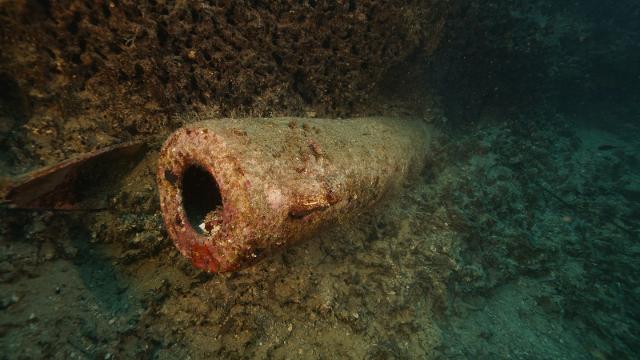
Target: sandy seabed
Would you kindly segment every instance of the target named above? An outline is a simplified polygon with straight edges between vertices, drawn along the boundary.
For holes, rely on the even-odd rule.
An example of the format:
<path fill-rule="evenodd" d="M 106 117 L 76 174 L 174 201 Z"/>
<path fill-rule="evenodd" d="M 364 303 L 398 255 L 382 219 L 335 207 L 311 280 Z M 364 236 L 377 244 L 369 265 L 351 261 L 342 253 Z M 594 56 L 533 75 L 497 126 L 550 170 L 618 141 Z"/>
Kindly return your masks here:
<path fill-rule="evenodd" d="M 95 195 L 109 200 L 115 210 L 101 213 L 73 214 L 4 211 L 0 242 L 0 357 L 8 359 L 49 358 L 230 358 L 385 359 L 438 358 L 597 359 L 631 357 L 639 348 L 638 303 L 640 295 L 638 230 L 640 215 L 640 129 L 636 126 L 609 128 L 579 124 L 551 115 L 535 114 L 527 121 L 496 121 L 488 118 L 464 129 L 451 129 L 439 119 L 429 119 L 442 130 L 422 176 L 392 200 L 351 222 L 334 225 L 310 240 L 238 273 L 216 275 L 198 271 L 182 258 L 166 235 L 159 212 L 154 173 L 157 150 L 151 150 L 134 169 L 124 174 L 120 182 Z"/>

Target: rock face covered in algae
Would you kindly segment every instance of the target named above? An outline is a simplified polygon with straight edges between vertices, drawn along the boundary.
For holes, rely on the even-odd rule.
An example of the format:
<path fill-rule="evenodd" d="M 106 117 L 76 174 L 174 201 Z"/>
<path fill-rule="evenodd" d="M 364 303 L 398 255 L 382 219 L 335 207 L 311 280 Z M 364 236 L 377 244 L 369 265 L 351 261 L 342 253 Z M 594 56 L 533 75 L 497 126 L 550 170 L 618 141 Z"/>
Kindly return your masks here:
<path fill-rule="evenodd" d="M 177 247 L 197 267 L 213 272 L 235 270 L 253 263 L 276 250 L 295 243 L 309 236 L 326 223 L 361 212 L 377 202 L 387 193 L 400 185 L 407 175 L 417 173 L 424 165 L 428 134 L 423 122 L 389 118 L 366 118 L 335 120 L 323 119 L 280 118 L 276 119 L 218 119 L 199 122 L 179 130 L 166 141 L 159 158 L 158 185 L 165 224 Z"/>
<path fill-rule="evenodd" d="M 432 49 L 437 46 L 446 13 L 446 5 L 433 1 L 361 1 L 261 1 L 255 2 L 225 1 L 195 1 L 171 3 L 162 1 L 68 1 L 42 2 L 30 1 L 4 2 L 0 4 L 0 71 L 3 81 L 22 100 L 15 110 L 29 120 L 29 127 L 42 129 L 52 127 L 58 136 L 27 134 L 27 140 L 36 143 L 35 152 L 52 138 L 74 138 L 80 130 L 105 134 L 95 139 L 90 135 L 74 148 L 78 151 L 111 144 L 119 138 L 167 129 L 172 114 L 212 107 L 224 117 L 238 114 L 267 116 L 276 115 L 304 115 L 307 111 L 330 116 L 351 114 L 366 111 L 372 89 L 388 68 L 422 48 Z M 42 149 L 40 156 L 47 158 L 53 156 Z M 64 126 L 57 125 L 60 118 L 66 119 Z"/>

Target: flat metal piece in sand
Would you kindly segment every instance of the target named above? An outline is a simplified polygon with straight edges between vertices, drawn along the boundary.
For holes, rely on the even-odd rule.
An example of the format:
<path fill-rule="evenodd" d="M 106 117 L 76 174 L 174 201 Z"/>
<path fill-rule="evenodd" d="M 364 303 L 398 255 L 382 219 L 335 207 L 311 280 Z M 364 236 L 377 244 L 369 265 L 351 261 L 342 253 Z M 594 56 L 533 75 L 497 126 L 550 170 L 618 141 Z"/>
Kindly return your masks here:
<path fill-rule="evenodd" d="M 79 209 L 77 205 L 78 197 L 77 185 L 79 181 L 89 181 L 91 177 L 97 175 L 91 170 L 106 166 L 116 161 L 131 159 L 144 147 L 144 141 L 133 141 L 115 145 L 94 151 L 78 155 L 72 158 L 53 165 L 41 168 L 15 178 L 3 179 L 0 185 L 0 202 L 10 208 L 19 209 L 75 210 Z"/>

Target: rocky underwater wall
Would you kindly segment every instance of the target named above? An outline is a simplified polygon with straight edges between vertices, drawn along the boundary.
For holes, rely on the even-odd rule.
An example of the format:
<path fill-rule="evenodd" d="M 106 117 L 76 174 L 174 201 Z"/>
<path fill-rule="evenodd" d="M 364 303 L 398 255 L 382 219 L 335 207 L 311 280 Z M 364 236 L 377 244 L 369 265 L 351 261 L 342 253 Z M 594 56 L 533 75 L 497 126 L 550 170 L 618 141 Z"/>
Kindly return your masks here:
<path fill-rule="evenodd" d="M 390 1 L 351 0 L 334 2 L 314 1 L 213 1 L 173 2 L 155 1 L 21 1 L 0 3 L 0 69 L 3 117 L 15 119 L 2 136 L 15 129 L 18 133 L 5 140 L 13 155 L 4 161 L 15 163 L 61 160 L 70 154 L 108 145 L 141 135 L 176 128 L 172 118 L 174 114 L 205 109 L 219 116 L 253 116 L 296 115 L 341 116 L 371 112 L 373 89 L 388 68 L 417 51 L 431 51 L 437 47 L 449 4 L 437 1 Z"/>

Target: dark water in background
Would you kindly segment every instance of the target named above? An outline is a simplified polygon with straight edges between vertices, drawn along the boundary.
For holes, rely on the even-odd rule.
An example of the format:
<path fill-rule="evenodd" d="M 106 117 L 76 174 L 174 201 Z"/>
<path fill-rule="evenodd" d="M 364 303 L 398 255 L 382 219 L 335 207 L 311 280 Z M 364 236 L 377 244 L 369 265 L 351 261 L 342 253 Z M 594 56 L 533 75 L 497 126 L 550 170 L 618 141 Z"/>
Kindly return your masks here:
<path fill-rule="evenodd" d="M 417 51 L 389 71 L 379 90 L 393 100 L 401 99 L 443 133 L 419 181 L 393 205 L 366 216 L 358 223 L 330 229 L 316 239 L 234 275 L 209 275 L 196 270 L 176 253 L 160 221 L 154 174 L 157 139 L 146 158 L 114 187 L 95 190 L 96 196 L 106 198 L 118 211 L 102 214 L 59 214 L 55 212 L 4 212 L 0 256 L 0 359 L 39 358 L 315 358 L 410 359 L 414 358 L 633 359 L 640 354 L 640 3 L 636 1 L 463 1 L 454 1 L 438 48 L 431 54 Z M 12 123 L 2 128 L 2 170 L 11 175 L 40 162 L 35 155 L 49 154 L 78 144 L 59 135 L 77 126 L 86 134 L 108 133 L 112 127 L 132 138 L 145 133 L 123 115 L 114 123 L 98 121 L 104 113 L 90 114 L 90 126 L 69 122 L 57 123 L 28 142 L 17 133 L 36 116 L 48 125 L 55 116 L 35 114 L 34 99 L 47 97 L 21 88 L 20 75 L 0 73 L 2 115 Z M 311 104 L 315 95 L 303 81 L 295 82 Z M 182 123 L 167 120 L 155 134 L 165 134 Z M 73 101 L 63 97 L 41 101 L 70 105 Z"/>
<path fill-rule="evenodd" d="M 523 105 L 550 106 L 563 113 L 591 117 L 594 113 L 623 114 L 630 117 L 637 113 L 632 104 L 638 102 L 638 62 L 640 58 L 638 43 L 638 5 L 631 1 L 616 2 L 608 1 L 547 2 L 536 1 L 525 4 L 513 1 L 487 3 L 469 2 L 467 6 L 461 6 L 458 18 L 452 21 L 446 43 L 453 45 L 443 47 L 433 64 L 433 71 L 450 112 L 465 117 L 483 110 L 487 106 L 497 106 L 501 111 L 515 105 L 521 110 Z"/>

